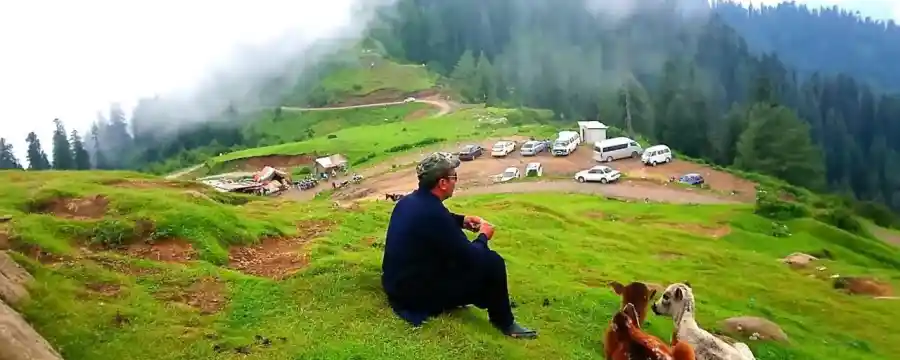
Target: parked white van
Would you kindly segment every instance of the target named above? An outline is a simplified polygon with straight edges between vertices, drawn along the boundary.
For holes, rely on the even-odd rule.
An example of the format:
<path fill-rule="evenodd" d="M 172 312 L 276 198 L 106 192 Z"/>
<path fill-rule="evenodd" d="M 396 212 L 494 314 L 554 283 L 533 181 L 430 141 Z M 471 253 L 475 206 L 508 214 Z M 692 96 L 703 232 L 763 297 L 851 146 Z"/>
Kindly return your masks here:
<path fill-rule="evenodd" d="M 594 160 L 600 162 L 609 162 L 620 159 L 627 158 L 638 158 L 643 151 L 640 145 L 635 141 L 626 137 L 617 137 L 594 143 Z"/>
<path fill-rule="evenodd" d="M 580 133 L 576 131 L 561 131 L 552 146 L 551 153 L 555 156 L 567 156 L 576 150 L 581 141 Z"/>
<path fill-rule="evenodd" d="M 669 163 L 672 159 L 672 154 L 671 150 L 668 146 L 664 145 L 655 145 L 646 149 L 643 153 L 641 157 L 641 161 L 646 165 L 655 166 L 662 163 Z"/>

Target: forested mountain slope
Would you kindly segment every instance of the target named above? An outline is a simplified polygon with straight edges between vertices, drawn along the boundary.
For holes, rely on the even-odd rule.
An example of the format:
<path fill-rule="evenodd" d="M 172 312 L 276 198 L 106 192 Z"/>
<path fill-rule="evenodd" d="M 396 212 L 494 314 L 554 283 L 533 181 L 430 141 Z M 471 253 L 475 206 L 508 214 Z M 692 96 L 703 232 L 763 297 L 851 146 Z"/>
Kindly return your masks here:
<path fill-rule="evenodd" d="M 895 195 L 900 184 L 900 128 L 888 119 L 900 117 L 900 97 L 878 93 L 862 82 L 846 76 L 802 75 L 774 55 L 754 56 L 744 39 L 703 1 L 667 0 L 641 2 L 641 9 L 623 9 L 599 5 L 586 8 L 581 0 L 536 0 L 525 3 L 511 0 L 475 1 L 402 0 L 399 5 L 399 14 L 372 31 L 393 56 L 424 64 L 445 75 L 471 100 L 554 109 L 561 120 L 596 119 L 641 133 L 673 147 L 690 156 L 775 175 L 804 186 L 835 190 L 900 207 L 900 196 Z M 785 105 L 787 110 L 764 110 L 770 104 Z M 809 137 L 817 146 L 807 146 Z"/>
<path fill-rule="evenodd" d="M 861 16 L 858 12 L 837 7 L 825 8 L 816 8 L 794 3 L 783 3 L 776 6 L 753 5 L 748 8 L 733 1 L 713 2 L 714 11 L 727 23 L 738 31 L 747 41 L 752 51 L 775 52 L 786 62 L 807 73 L 818 71 L 830 73 L 846 73 L 884 89 L 900 90 L 900 34 L 900 29 L 894 21 L 883 21 Z"/>

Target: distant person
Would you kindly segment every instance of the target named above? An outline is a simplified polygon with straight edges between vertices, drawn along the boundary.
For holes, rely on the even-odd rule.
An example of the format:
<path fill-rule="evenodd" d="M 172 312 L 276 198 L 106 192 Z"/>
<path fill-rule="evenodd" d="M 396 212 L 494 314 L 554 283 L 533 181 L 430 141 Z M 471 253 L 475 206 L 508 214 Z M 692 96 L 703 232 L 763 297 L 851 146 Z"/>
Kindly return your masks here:
<path fill-rule="evenodd" d="M 471 304 L 488 311 L 490 322 L 506 335 L 517 338 L 535 338 L 537 333 L 521 326 L 514 321 L 508 291 L 505 261 L 500 255 L 489 249 L 488 244 L 494 233 L 493 226 L 478 217 L 453 214 L 441 203 L 453 195 L 457 179 L 456 169 L 460 164 L 459 160 L 447 153 L 433 153 L 422 160 L 416 168 L 419 188 L 398 201 L 392 213 L 387 232 L 382 268 L 382 284 L 392 308 L 402 318 L 419 327 L 427 318 Z M 469 241 L 462 229 L 480 233 L 474 241 Z"/>

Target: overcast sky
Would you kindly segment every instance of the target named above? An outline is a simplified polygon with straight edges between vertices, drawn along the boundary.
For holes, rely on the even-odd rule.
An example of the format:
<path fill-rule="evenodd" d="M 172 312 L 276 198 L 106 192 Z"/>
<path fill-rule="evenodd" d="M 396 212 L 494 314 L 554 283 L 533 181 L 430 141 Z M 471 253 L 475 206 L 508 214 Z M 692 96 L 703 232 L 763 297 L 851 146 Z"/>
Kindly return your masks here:
<path fill-rule="evenodd" d="M 86 131 L 98 111 L 107 109 L 110 102 L 117 101 L 130 108 L 139 97 L 189 88 L 209 69 L 221 63 L 236 44 L 255 44 L 291 31 L 302 32 L 312 38 L 331 36 L 351 23 L 353 4 L 370 0 L 107 0 L 30 0 L 28 1 L 0 1 L 0 135 L 13 143 L 17 154 L 24 163 L 25 139 L 27 132 L 36 131 L 46 152 L 51 152 L 52 119 L 59 117 L 70 130 Z M 800 0 L 815 5 L 838 5 L 859 10 L 871 16 L 900 18 L 900 0 Z"/>
<path fill-rule="evenodd" d="M 304 38 L 322 38 L 344 33 L 354 17 L 354 5 L 361 2 L 373 3 L 382 0 L 184 0 L 30 0 L 26 1 L 0 1 L 0 135 L 13 143 L 18 156 L 24 163 L 25 139 L 28 132 L 35 131 L 49 155 L 54 117 L 63 120 L 68 130 L 86 131 L 95 119 L 97 111 L 108 109 L 110 101 L 118 101 L 130 108 L 139 97 L 189 88 L 212 68 L 227 60 L 227 54 L 238 44 L 256 44 L 283 35 L 288 31 L 304 33 Z"/>

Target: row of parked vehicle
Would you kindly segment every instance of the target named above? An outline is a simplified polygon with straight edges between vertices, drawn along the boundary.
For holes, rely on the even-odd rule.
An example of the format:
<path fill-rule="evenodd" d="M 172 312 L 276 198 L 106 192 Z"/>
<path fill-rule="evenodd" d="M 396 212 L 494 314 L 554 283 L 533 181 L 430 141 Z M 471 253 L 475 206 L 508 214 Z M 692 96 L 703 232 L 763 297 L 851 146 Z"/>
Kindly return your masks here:
<path fill-rule="evenodd" d="M 534 156 L 542 152 L 547 151 L 550 147 L 550 141 L 544 140 L 531 140 L 522 144 L 519 151 L 522 156 Z M 492 146 L 490 153 L 491 157 L 504 157 L 511 154 L 516 151 L 516 142 L 512 141 L 504 140 L 496 143 Z M 475 144 L 469 144 L 462 147 L 457 154 L 460 160 L 466 161 L 473 160 L 483 155 L 487 151 L 479 145 Z"/>

